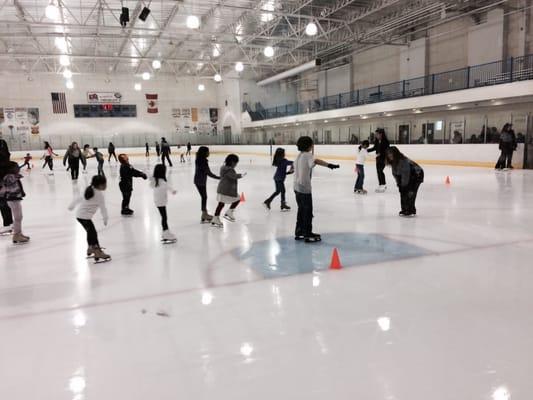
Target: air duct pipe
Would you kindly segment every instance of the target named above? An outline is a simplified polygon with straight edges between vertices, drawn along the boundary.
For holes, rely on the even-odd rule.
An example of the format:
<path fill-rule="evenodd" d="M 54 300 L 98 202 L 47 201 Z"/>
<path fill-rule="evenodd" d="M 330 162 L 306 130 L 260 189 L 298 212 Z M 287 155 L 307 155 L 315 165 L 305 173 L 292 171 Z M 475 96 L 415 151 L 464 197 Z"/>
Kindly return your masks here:
<path fill-rule="evenodd" d="M 303 72 L 314 68 L 321 65 L 321 59 L 318 59 L 311 61 L 301 65 L 285 71 L 270 77 L 256 83 L 259 86 L 264 86 L 283 79 L 299 74 Z"/>

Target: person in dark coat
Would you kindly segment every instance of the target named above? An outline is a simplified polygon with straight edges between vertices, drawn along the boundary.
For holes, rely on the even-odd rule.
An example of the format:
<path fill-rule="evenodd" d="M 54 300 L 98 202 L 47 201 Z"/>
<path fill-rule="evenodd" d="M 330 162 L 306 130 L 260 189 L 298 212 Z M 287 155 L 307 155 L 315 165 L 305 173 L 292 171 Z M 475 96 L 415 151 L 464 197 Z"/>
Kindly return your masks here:
<path fill-rule="evenodd" d="M 72 143 L 67 150 L 64 156 L 63 160 L 63 164 L 65 167 L 68 160 L 69 169 L 71 174 L 72 181 L 77 181 L 79 174 L 80 160 L 84 166 L 86 162 L 83 154 L 76 141 Z"/>
<path fill-rule="evenodd" d="M 220 177 L 211 172 L 208 164 L 209 148 L 205 146 L 201 146 L 198 150 L 196 154 L 195 168 L 194 183 L 201 197 L 201 209 L 202 213 L 201 218 L 201 223 L 208 223 L 212 221 L 213 216 L 208 213 L 207 208 L 207 190 L 206 188 L 208 176 L 214 179 L 220 179 Z"/>
<path fill-rule="evenodd" d="M 381 193 L 385 192 L 386 188 L 386 180 L 385 176 L 384 171 L 386 160 L 386 155 L 387 149 L 391 146 L 386 136 L 384 128 L 378 128 L 375 132 L 375 138 L 373 146 L 366 151 L 370 152 L 376 152 L 376 168 L 379 182 L 379 186 L 376 190 L 377 193 Z"/>
<path fill-rule="evenodd" d="M 115 160 L 116 163 L 117 161 L 117 157 L 115 151 L 115 147 L 113 143 L 111 142 L 109 142 L 108 147 L 108 161 L 109 163 L 112 156 L 113 156 Z"/>
<path fill-rule="evenodd" d="M 171 167 L 173 166 L 173 165 L 170 159 L 171 150 L 170 146 L 164 137 L 161 140 L 161 160 L 163 165 L 165 165 L 165 159 L 166 159 Z"/>
<path fill-rule="evenodd" d="M 417 163 L 409 159 L 403 154 L 399 150 L 398 148 L 393 146 L 388 149 L 386 155 L 386 163 L 391 166 L 393 177 L 395 178 L 401 197 L 401 210 L 399 215 L 403 217 L 409 217 L 416 216 L 417 211 L 415 204 L 418 190 L 420 185 L 424 179 L 424 171 Z"/>
<path fill-rule="evenodd" d="M 145 180 L 147 179 L 147 175 L 141 171 L 137 170 L 130 165 L 128 156 L 125 154 L 120 154 L 118 158 L 121 165 L 120 170 L 120 178 L 119 187 L 123 198 L 121 206 L 121 214 L 125 216 L 133 215 L 134 211 L 129 208 L 129 205 L 133 188 L 133 177 L 140 177 Z"/>
<path fill-rule="evenodd" d="M 0 235 L 4 235 L 11 234 L 12 230 L 13 218 L 11 210 L 7 203 L 7 199 L 0 198 L 0 212 L 2 216 L 3 225 L 0 229 Z M 10 154 L 7 143 L 5 140 L 0 139 L 0 176 L 5 176 L 10 168 Z"/>
<path fill-rule="evenodd" d="M 499 158 L 494 168 L 498 170 L 507 169 L 512 169 L 512 159 L 513 153 L 517 147 L 517 142 L 515 133 L 512 128 L 512 124 L 506 123 L 502 129 L 500 136 L 499 147 L 501 153 Z"/>

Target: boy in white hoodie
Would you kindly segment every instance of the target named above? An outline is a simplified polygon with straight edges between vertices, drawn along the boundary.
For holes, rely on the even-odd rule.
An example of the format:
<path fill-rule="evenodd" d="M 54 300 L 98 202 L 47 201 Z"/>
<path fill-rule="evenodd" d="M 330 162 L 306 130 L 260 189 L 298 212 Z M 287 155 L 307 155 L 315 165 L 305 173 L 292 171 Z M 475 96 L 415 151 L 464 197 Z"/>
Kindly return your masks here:
<path fill-rule="evenodd" d="M 162 231 L 162 243 L 175 243 L 177 240 L 176 236 L 170 231 L 168 227 L 166 206 L 168 202 L 168 192 L 172 192 L 173 196 L 177 192 L 167 183 L 166 176 L 166 166 L 162 164 L 157 164 L 154 168 L 153 176 L 150 181 L 150 185 L 154 191 L 154 202 L 161 216 L 163 233 Z"/>
<path fill-rule="evenodd" d="M 356 162 L 356 166 L 357 178 L 354 189 L 354 193 L 359 194 L 367 194 L 367 190 L 363 189 L 365 174 L 364 165 L 368 154 L 369 140 L 364 140 L 359 147 Z"/>

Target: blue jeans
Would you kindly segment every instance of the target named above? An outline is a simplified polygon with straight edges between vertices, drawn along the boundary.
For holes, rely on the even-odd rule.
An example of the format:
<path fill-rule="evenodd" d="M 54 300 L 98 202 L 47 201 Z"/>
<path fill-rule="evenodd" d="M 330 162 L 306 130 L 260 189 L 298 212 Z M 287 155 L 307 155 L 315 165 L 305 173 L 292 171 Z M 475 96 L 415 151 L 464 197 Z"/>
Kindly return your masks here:
<path fill-rule="evenodd" d="M 360 165 L 358 164 L 356 165 L 357 173 L 357 181 L 356 179 L 354 190 L 362 190 L 363 188 L 364 180 L 365 176 L 364 165 Z"/>

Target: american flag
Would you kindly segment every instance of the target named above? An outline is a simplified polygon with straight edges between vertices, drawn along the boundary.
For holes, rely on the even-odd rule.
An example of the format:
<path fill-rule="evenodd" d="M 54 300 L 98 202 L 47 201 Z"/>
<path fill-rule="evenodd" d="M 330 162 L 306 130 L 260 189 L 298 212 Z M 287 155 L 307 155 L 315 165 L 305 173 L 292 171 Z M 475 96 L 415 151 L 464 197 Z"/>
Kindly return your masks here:
<path fill-rule="evenodd" d="M 63 92 L 52 92 L 51 95 L 52 102 L 53 108 L 53 112 L 54 114 L 58 114 L 67 113 L 67 109 L 65 93 Z"/>

